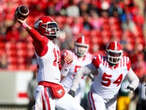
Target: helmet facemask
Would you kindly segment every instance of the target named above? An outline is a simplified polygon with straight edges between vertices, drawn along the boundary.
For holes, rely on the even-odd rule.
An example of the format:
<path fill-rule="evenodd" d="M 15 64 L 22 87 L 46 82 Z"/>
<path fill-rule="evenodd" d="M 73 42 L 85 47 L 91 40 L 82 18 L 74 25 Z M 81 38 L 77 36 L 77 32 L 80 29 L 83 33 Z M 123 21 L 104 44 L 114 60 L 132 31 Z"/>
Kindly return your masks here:
<path fill-rule="evenodd" d="M 59 29 L 56 23 L 54 22 L 50 22 L 52 23 L 45 23 L 41 24 L 41 27 L 44 31 L 43 32 L 41 31 L 43 35 L 47 36 L 48 37 L 57 38 L 58 37 Z"/>
<path fill-rule="evenodd" d="M 49 38 L 54 38 L 52 39 L 59 37 L 59 34 L 60 30 L 56 22 L 54 21 L 50 18 L 43 18 L 45 19 L 44 21 L 42 17 L 41 19 L 37 20 L 34 25 L 35 29 L 37 29 L 41 35 L 45 36 Z"/>
<path fill-rule="evenodd" d="M 88 45 L 78 45 L 76 42 L 75 47 L 75 53 L 78 57 L 82 57 L 85 56 L 86 52 L 87 54 L 88 49 Z"/>
<path fill-rule="evenodd" d="M 121 49 L 121 51 L 107 50 L 106 49 L 107 54 L 108 62 L 115 65 L 116 64 L 118 64 L 122 56 L 122 52 L 123 53 Z"/>

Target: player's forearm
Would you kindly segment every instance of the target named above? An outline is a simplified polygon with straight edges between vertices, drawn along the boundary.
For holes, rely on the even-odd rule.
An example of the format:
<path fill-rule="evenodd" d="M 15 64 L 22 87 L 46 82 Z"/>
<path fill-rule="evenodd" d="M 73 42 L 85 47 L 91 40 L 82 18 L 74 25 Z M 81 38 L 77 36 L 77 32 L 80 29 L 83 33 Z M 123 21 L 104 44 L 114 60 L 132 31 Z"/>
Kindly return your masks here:
<path fill-rule="evenodd" d="M 24 28 L 28 31 L 32 29 L 32 27 L 27 24 L 26 21 L 22 21 L 24 22 L 20 22 Z"/>
<path fill-rule="evenodd" d="M 29 9 L 25 6 L 21 5 L 23 6 L 18 6 L 15 12 L 15 20 L 17 20 L 21 25 L 22 23 L 22 25 L 29 33 L 33 39 L 34 41 L 35 39 L 38 43 L 38 41 L 42 41 L 43 38 L 41 37 L 40 33 L 35 30 L 35 29 L 28 25 L 26 21 L 29 14 Z"/>
<path fill-rule="evenodd" d="M 129 86 L 133 88 L 134 90 L 138 87 L 139 83 L 139 80 L 135 73 L 134 73 L 132 69 L 130 69 L 128 74 L 128 78 L 130 82 Z"/>

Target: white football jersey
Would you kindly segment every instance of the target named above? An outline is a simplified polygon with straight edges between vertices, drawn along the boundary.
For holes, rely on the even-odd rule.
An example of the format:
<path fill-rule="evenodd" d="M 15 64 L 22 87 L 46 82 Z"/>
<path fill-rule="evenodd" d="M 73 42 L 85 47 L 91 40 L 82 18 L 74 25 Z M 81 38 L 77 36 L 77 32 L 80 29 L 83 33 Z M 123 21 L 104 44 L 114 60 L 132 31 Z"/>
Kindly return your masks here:
<path fill-rule="evenodd" d="M 98 74 L 95 76 L 94 81 L 92 85 L 91 90 L 92 91 L 103 97 L 105 99 L 110 99 L 116 97 L 116 95 L 117 95 L 120 88 L 121 84 L 124 79 L 130 68 L 130 62 L 128 57 L 124 56 L 122 58 L 119 63 L 120 64 L 118 64 L 114 66 L 110 66 L 108 62 L 107 61 L 107 57 L 102 56 L 98 55 L 93 61 L 93 65 L 97 68 Z"/>
<path fill-rule="evenodd" d="M 48 46 L 48 50 L 46 54 L 44 56 L 40 57 L 36 54 L 37 58 L 37 62 L 39 67 L 38 66 L 38 71 L 37 80 L 38 82 L 42 81 L 46 81 L 50 82 L 59 83 L 60 81 L 60 76 L 61 76 L 59 68 L 60 52 L 60 51 L 57 45 L 55 44 L 50 40 L 49 39 Z"/>
<path fill-rule="evenodd" d="M 68 91 L 69 91 L 72 85 L 73 80 L 77 73 L 77 72 L 81 67 L 91 63 L 92 61 L 92 55 L 88 53 L 83 57 L 82 58 L 78 58 L 73 52 L 67 50 L 68 53 L 73 56 L 73 62 L 69 64 L 64 64 L 61 70 L 61 74 L 66 77 L 61 81 L 61 82 L 65 88 L 67 92 Z"/>

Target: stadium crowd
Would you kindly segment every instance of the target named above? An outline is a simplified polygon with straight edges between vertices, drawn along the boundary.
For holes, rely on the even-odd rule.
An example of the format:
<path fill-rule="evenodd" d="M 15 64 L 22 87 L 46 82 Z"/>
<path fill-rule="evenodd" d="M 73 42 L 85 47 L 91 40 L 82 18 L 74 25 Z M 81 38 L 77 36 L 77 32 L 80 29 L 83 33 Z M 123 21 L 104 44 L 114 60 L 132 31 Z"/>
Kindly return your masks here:
<path fill-rule="evenodd" d="M 35 20 L 44 15 L 48 15 L 53 17 L 57 22 L 60 28 L 62 33 L 60 39 L 57 41 L 59 46 L 62 50 L 66 48 L 72 50 L 74 45 L 73 42 L 79 36 L 82 34 L 86 36 L 90 42 L 90 47 L 89 52 L 95 55 L 98 53 L 104 54 L 105 45 L 111 40 L 116 40 L 120 42 L 126 52 L 125 52 L 130 58 L 132 63 L 132 67 L 141 81 L 144 82 L 144 78 L 146 74 L 146 45 L 145 47 L 146 41 L 146 0 L 40 0 L 1 0 L 0 3 L 0 64 L 0 70 L 4 70 L 7 69 L 12 70 L 29 69 L 35 71 L 36 69 L 36 63 L 34 59 L 33 60 L 34 55 L 34 51 L 33 47 L 31 43 L 32 39 L 27 37 L 28 33 L 20 26 L 20 24 L 15 21 L 14 14 L 17 6 L 21 5 L 25 5 L 30 9 L 30 13 L 28 19 L 28 23 L 33 25 Z"/>

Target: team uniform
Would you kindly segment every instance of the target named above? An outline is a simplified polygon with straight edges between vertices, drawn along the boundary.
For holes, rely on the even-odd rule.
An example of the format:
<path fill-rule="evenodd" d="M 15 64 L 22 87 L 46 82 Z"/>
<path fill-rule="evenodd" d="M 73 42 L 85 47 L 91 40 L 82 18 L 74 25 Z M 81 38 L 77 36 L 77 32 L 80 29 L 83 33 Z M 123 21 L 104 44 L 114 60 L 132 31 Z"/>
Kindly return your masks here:
<path fill-rule="evenodd" d="M 76 100 L 69 100 L 69 96 L 70 97 L 74 98 L 69 94 L 71 93 L 68 92 L 72 86 L 72 82 L 74 78 L 75 77 L 77 72 L 81 67 L 81 66 L 91 63 L 92 55 L 91 55 L 87 52 L 88 50 L 88 45 L 89 47 L 87 39 L 83 36 L 79 37 L 75 42 L 75 47 L 74 52 L 72 52 L 68 50 L 67 50 L 63 52 L 63 56 L 66 58 L 65 56 L 72 56 L 68 58 L 71 59 L 72 59 L 71 61 L 69 60 L 71 62 L 68 62 L 64 63 L 64 64 L 61 70 L 62 76 L 63 77 L 65 78 L 60 82 L 63 84 L 63 85 L 66 91 L 66 94 L 62 97 L 64 98 L 59 99 L 59 101 L 57 101 L 56 105 L 57 109 L 61 110 L 60 109 L 59 105 L 72 106 L 72 107 L 75 106 L 77 107 L 78 106 L 78 109 L 84 109 L 80 106 L 77 105 L 81 105 L 80 104 L 80 101 L 82 94 L 84 91 L 84 85 L 85 83 L 83 79 L 80 80 L 80 86 L 78 86 L 78 94 L 76 94 L 76 98 L 73 99 L 78 99 Z M 68 109 L 66 110 L 72 110 L 72 108 Z M 76 105 L 73 104 L 76 103 Z M 75 109 L 77 110 L 77 108 Z"/>
<path fill-rule="evenodd" d="M 42 16 L 44 17 L 40 17 L 40 19 L 35 22 L 34 28 L 27 25 L 24 21 L 20 21 L 25 29 L 28 31 L 31 36 L 33 40 L 33 44 L 35 49 L 35 53 L 38 65 L 37 79 L 38 85 L 36 88 L 35 93 L 35 101 L 34 110 L 55 110 L 55 106 L 57 106 L 59 105 L 55 105 L 60 102 L 60 103 L 64 102 L 64 97 L 66 97 L 64 88 L 63 87 L 60 82 L 61 74 L 59 69 L 60 59 L 60 52 L 59 47 L 55 44 L 53 40 L 57 37 L 57 34 L 59 31 L 58 27 L 55 21 L 51 18 L 47 16 Z M 68 96 L 68 100 L 75 106 L 72 106 L 68 104 L 65 105 L 61 104 L 59 106 L 61 109 L 68 110 L 83 110 L 78 103 L 74 103 L 74 98 L 73 98 L 70 96 Z"/>
<path fill-rule="evenodd" d="M 94 80 L 91 86 L 91 88 L 89 94 L 88 99 L 90 103 L 90 106 L 92 110 L 116 110 L 116 102 L 118 93 L 121 86 L 122 81 L 127 77 L 128 78 L 130 82 L 129 87 L 135 90 L 138 85 L 139 81 L 137 77 L 131 68 L 130 62 L 129 58 L 125 56 L 121 56 L 121 57 L 115 64 L 111 66 L 109 62 L 109 60 L 114 63 L 115 59 L 113 60 L 111 60 L 111 57 L 98 55 L 93 59 L 92 63 L 80 69 L 80 70 L 77 74 L 73 83 L 71 90 L 76 90 L 77 86 L 78 83 L 84 72 L 85 73 L 91 74 L 90 73 L 94 74 Z M 115 44 L 114 45 L 116 44 L 115 42 L 111 45 Z M 115 46 L 114 47 L 115 49 Z"/>
<path fill-rule="evenodd" d="M 60 83 L 59 85 L 60 79 L 59 61 L 60 57 L 60 51 L 57 45 L 53 43 L 53 41 L 48 39 L 45 37 L 41 35 L 33 28 L 32 27 L 29 31 L 29 33 L 33 39 L 34 49 L 35 47 L 35 53 L 37 60 L 38 66 L 37 79 L 38 85 L 36 89 L 35 96 L 35 104 L 34 109 L 37 110 L 46 110 L 44 109 L 50 110 L 54 110 L 55 106 L 55 101 L 52 99 L 57 98 L 61 98 L 64 94 L 65 91 L 64 90 Z M 58 91 L 61 92 L 57 94 Z M 58 90 L 56 88 L 58 87 Z"/>
<path fill-rule="evenodd" d="M 73 59 L 73 61 L 69 64 L 64 64 L 61 70 L 61 73 L 63 77 L 65 77 L 61 82 L 63 85 L 66 91 L 68 92 L 72 86 L 72 84 L 73 80 L 76 75 L 78 70 L 82 67 L 86 65 L 91 63 L 92 61 L 92 55 L 89 53 L 87 53 L 82 57 L 81 58 L 77 56 L 74 52 L 67 50 L 66 49 L 65 53 L 72 55 Z M 79 103 L 80 103 L 82 96 L 83 98 L 85 87 L 85 80 L 86 76 L 84 76 L 80 81 L 79 87 L 78 88 L 76 92 L 75 98 L 78 102 Z"/>

